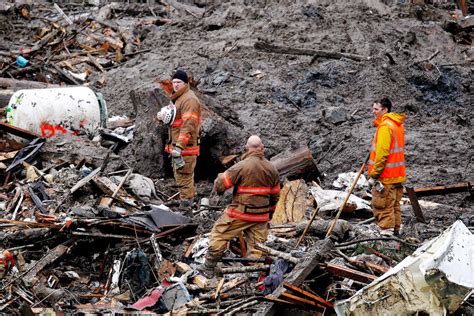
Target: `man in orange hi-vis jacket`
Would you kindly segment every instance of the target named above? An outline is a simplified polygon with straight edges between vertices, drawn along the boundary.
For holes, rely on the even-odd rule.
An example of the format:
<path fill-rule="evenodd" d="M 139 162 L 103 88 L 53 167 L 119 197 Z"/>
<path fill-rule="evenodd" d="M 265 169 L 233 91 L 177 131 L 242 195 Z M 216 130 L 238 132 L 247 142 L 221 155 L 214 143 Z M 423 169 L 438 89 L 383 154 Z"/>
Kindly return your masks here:
<path fill-rule="evenodd" d="M 271 219 L 279 198 L 280 188 L 279 174 L 277 170 L 264 156 L 264 146 L 260 138 L 254 135 L 249 138 L 245 147 L 246 151 L 241 161 L 217 176 L 214 185 L 214 191 L 221 193 L 233 187 L 233 198 L 231 204 L 227 206 L 223 214 L 215 223 L 211 233 L 208 251 L 205 263 L 197 269 L 207 277 L 212 277 L 217 263 L 221 258 L 230 240 L 243 232 L 246 240 L 248 257 L 259 258 L 263 254 L 255 248 L 255 244 L 265 242 L 268 234 L 268 223 Z"/>
<path fill-rule="evenodd" d="M 373 104 L 372 110 L 375 117 L 374 124 L 377 128 L 372 141 L 368 166 L 369 186 L 372 193 L 372 209 L 381 233 L 387 235 L 398 235 L 401 227 L 401 218 L 400 203 L 403 193 L 403 184 L 406 180 L 405 155 L 404 130 L 403 124 L 406 118 L 406 114 L 391 113 L 392 103 L 388 98 L 384 98 Z"/>
<path fill-rule="evenodd" d="M 173 162 L 173 168 L 174 176 L 180 191 L 180 208 L 186 210 L 192 207 L 195 194 L 194 173 L 197 157 L 200 153 L 199 140 L 199 135 L 201 116 L 201 103 L 189 86 L 187 73 L 181 70 L 177 70 L 172 78 L 172 83 L 174 92 L 171 96 L 171 101 L 175 104 L 176 110 L 176 115 L 174 119 L 170 124 L 170 140 L 164 150 L 171 155 Z"/>

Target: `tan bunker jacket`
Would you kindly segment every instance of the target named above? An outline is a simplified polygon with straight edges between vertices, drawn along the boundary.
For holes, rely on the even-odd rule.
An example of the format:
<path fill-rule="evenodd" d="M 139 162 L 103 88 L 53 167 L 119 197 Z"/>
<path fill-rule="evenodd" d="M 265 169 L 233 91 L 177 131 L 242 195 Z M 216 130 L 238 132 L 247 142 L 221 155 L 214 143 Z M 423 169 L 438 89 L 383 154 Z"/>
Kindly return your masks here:
<path fill-rule="evenodd" d="M 222 193 L 227 189 L 233 187 L 233 196 L 232 203 L 226 207 L 225 213 L 230 217 L 253 222 L 265 222 L 270 220 L 270 213 L 274 212 L 279 197 L 280 189 L 280 184 L 278 171 L 269 161 L 264 158 L 263 150 L 257 150 L 246 153 L 241 161 L 224 172 L 218 175 L 215 184 L 215 188 L 218 193 Z"/>

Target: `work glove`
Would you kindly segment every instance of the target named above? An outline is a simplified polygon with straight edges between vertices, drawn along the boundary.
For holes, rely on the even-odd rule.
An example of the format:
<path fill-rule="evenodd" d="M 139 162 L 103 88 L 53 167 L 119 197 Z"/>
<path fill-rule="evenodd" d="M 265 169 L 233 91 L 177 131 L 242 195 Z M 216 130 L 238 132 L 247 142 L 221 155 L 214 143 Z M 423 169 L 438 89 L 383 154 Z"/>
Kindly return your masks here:
<path fill-rule="evenodd" d="M 182 149 L 178 147 L 174 147 L 174 149 L 170 152 L 171 156 L 174 161 L 175 165 L 178 170 L 184 167 L 185 166 L 185 162 L 182 156 Z"/>
<path fill-rule="evenodd" d="M 381 192 L 384 190 L 384 186 L 383 185 L 380 181 L 373 178 L 370 178 L 368 181 L 369 190 L 372 190 L 373 187 L 375 187 L 376 191 Z"/>
<path fill-rule="evenodd" d="M 174 148 L 171 152 L 171 154 L 170 152 L 172 158 L 177 158 L 181 156 L 182 156 L 182 149 L 178 147 L 174 147 Z"/>
<path fill-rule="evenodd" d="M 369 178 L 368 182 L 368 186 L 369 190 L 372 190 L 372 188 L 375 184 L 376 180 L 377 181 L 375 178 Z"/>

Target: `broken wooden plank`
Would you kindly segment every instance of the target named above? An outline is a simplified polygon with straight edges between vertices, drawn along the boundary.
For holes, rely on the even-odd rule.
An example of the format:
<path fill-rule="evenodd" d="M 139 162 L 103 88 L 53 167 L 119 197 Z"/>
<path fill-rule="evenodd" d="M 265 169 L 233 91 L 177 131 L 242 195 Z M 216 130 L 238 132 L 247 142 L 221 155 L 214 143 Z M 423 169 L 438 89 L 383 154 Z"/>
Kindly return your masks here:
<path fill-rule="evenodd" d="M 414 190 L 413 187 L 406 186 L 406 191 L 409 197 L 410 202 L 416 218 L 417 222 L 426 223 L 426 221 L 421 208 L 418 201 L 417 195 Z"/>
<path fill-rule="evenodd" d="M 311 300 L 294 295 L 287 292 L 283 292 L 280 296 L 284 298 L 282 299 L 288 299 L 296 301 L 297 303 L 301 303 L 313 306 L 313 307 L 317 307 L 324 308 L 323 306 Z"/>
<path fill-rule="evenodd" d="M 27 130 L 8 124 L 1 122 L 0 123 L 0 130 L 1 130 L 10 134 L 23 138 L 27 140 L 33 140 L 37 138 L 41 138 L 41 135 L 36 134 Z"/>
<path fill-rule="evenodd" d="M 220 292 L 221 293 L 221 297 L 223 297 L 223 293 L 227 292 L 239 286 L 248 281 L 248 278 L 244 277 L 242 278 L 238 278 L 232 279 L 223 285 L 223 286 Z M 203 300 L 213 299 L 213 294 L 215 293 L 207 293 L 199 296 L 200 299 Z"/>
<path fill-rule="evenodd" d="M 368 58 L 360 55 L 345 53 L 336 52 L 332 52 L 320 50 L 307 49 L 291 47 L 279 46 L 270 44 L 266 42 L 256 42 L 253 47 L 258 50 L 270 53 L 286 54 L 295 55 L 302 55 L 313 56 L 313 59 L 321 57 L 326 58 L 337 59 L 346 58 L 358 61 L 368 60 Z M 315 61 L 313 60 L 312 59 L 311 63 Z"/>
<path fill-rule="evenodd" d="M 313 294 L 302 289 L 287 282 L 284 282 L 283 285 L 286 288 L 299 293 L 314 300 L 319 303 L 326 307 L 333 308 L 333 304 L 330 302 L 325 300 L 320 297 Z"/>
<path fill-rule="evenodd" d="M 438 186 L 423 188 L 419 188 L 413 189 L 417 197 L 429 196 L 436 195 L 441 195 L 453 193 L 472 192 L 472 188 L 474 187 L 474 182 L 468 182 L 464 183 L 453 184 L 442 186 Z M 408 194 L 408 189 L 407 191 Z"/>
<path fill-rule="evenodd" d="M 327 263 L 326 270 L 334 275 L 341 277 L 347 278 L 364 283 L 369 283 L 373 281 L 378 278 L 376 276 L 372 275 L 352 269 L 341 265 L 331 263 Z"/>
<path fill-rule="evenodd" d="M 28 272 L 24 275 L 22 279 L 27 285 L 31 285 L 33 280 L 43 268 L 52 263 L 62 256 L 71 248 L 63 244 L 60 244 L 53 249 L 46 255 L 44 256 L 33 265 Z"/>
<path fill-rule="evenodd" d="M 72 194 L 73 193 L 86 184 L 90 181 L 101 171 L 100 168 L 97 168 L 94 170 L 88 175 L 79 181 L 70 189 L 70 193 Z"/>

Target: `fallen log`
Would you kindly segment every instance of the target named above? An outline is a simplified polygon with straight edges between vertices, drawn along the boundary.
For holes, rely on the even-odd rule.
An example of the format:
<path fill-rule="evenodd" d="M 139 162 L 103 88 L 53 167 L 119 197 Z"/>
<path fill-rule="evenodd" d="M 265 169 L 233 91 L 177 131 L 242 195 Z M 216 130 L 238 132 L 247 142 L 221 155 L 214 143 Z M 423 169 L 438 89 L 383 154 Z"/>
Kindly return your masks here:
<path fill-rule="evenodd" d="M 303 178 L 306 180 L 317 179 L 321 177 L 321 175 L 313 158 L 311 152 L 307 146 L 303 146 L 296 150 L 292 151 L 287 151 L 283 153 L 277 155 L 271 158 L 270 162 L 275 166 L 279 173 L 281 178 Z"/>
<path fill-rule="evenodd" d="M 255 246 L 255 248 L 271 255 L 277 257 L 279 257 L 295 264 L 297 264 L 302 261 L 302 259 L 296 258 L 288 254 L 271 248 L 259 243 L 258 242 Z"/>
<path fill-rule="evenodd" d="M 306 49 L 273 45 L 265 42 L 256 42 L 253 47 L 258 50 L 270 53 L 286 54 L 295 55 L 302 55 L 313 56 L 311 63 L 313 63 L 315 59 L 320 57 L 333 59 L 337 59 L 346 58 L 358 61 L 368 60 L 368 58 L 360 55 L 352 54 L 348 53 L 332 52 L 320 50 Z"/>

